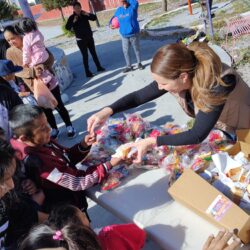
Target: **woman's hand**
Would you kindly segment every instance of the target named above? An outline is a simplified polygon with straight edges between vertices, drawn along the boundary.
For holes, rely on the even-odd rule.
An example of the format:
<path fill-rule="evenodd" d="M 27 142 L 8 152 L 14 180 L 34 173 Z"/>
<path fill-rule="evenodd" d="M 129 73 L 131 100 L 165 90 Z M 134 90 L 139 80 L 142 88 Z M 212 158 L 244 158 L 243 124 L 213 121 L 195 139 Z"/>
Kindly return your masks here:
<path fill-rule="evenodd" d="M 141 163 L 142 159 L 142 157 L 146 154 L 148 150 L 156 144 L 156 138 L 151 137 L 149 138 L 144 139 L 137 141 L 139 142 L 131 143 L 130 148 L 135 147 L 137 150 L 137 155 L 133 162 L 134 163 Z"/>
<path fill-rule="evenodd" d="M 87 129 L 90 134 L 93 134 L 95 129 L 102 126 L 106 121 L 109 117 L 109 116 L 113 114 L 113 112 L 111 108 L 107 107 L 92 115 L 87 121 Z"/>
<path fill-rule="evenodd" d="M 26 97 L 30 95 L 30 92 L 24 91 L 26 92 L 19 92 L 18 96 L 19 94 L 19 97 Z"/>
<path fill-rule="evenodd" d="M 240 239 L 236 237 L 233 233 L 226 231 L 220 231 L 215 238 L 214 235 L 209 236 L 204 246 L 203 245 L 203 250 L 234 250 L 238 248 L 241 244 L 241 243 Z M 228 241 L 232 238 L 232 242 L 229 244 L 228 245 Z"/>

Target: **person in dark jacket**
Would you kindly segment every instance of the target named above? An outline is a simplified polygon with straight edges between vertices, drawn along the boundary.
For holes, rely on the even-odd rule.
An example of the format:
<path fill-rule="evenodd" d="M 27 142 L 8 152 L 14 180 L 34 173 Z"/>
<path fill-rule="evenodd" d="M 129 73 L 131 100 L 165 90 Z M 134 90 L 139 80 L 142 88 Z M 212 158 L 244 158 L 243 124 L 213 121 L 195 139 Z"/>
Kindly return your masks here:
<path fill-rule="evenodd" d="M 18 105 L 23 103 L 16 92 L 12 89 L 8 82 L 3 77 L 7 75 L 13 74 L 18 71 L 22 70 L 22 67 L 16 66 L 14 66 L 12 62 L 4 60 L 0 60 L 0 126 L 4 129 L 6 136 L 7 139 L 9 139 L 11 135 L 11 132 L 9 126 L 9 118 L 8 120 L 9 111 L 14 107 Z"/>
<path fill-rule="evenodd" d="M 90 26 L 89 21 L 94 21 L 97 19 L 96 15 L 89 13 L 85 12 L 82 8 L 80 3 L 76 1 L 73 5 L 73 7 L 74 13 L 70 16 L 65 26 L 67 30 L 73 30 L 75 34 L 76 38 L 77 44 L 82 54 L 85 71 L 87 77 L 93 77 L 93 73 L 89 70 L 88 57 L 88 50 L 89 50 L 95 63 L 98 72 L 102 72 L 106 70 L 101 66 L 101 65 L 97 56 L 94 43 L 93 34 Z"/>
<path fill-rule="evenodd" d="M 95 141 L 95 136 L 88 134 L 80 142 L 69 148 L 63 146 L 50 139 L 50 129 L 45 115 L 42 109 L 36 106 L 24 105 L 19 105 L 12 110 L 10 116 L 10 126 L 13 132 L 13 137 L 11 140 L 12 147 L 19 152 L 19 158 L 22 162 L 26 171 L 29 172 L 33 182 L 43 190 L 45 195 L 44 210 L 49 213 L 54 206 L 64 204 L 70 204 L 76 206 L 86 213 L 87 206 L 87 202 L 84 191 L 92 186 L 103 181 L 106 177 L 111 169 L 120 163 L 122 159 L 112 157 L 110 161 L 96 166 L 88 167 L 86 171 L 77 169 L 76 164 L 84 160 L 90 150 L 91 146 Z"/>

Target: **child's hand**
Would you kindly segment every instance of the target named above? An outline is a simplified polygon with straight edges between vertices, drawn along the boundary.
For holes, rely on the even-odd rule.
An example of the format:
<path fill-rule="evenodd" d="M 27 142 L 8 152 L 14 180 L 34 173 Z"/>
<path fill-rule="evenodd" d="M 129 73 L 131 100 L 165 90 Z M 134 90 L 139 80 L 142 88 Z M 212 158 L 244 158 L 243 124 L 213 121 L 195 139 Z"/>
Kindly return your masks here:
<path fill-rule="evenodd" d="M 28 68 L 30 66 L 27 64 L 23 64 L 23 68 Z"/>
<path fill-rule="evenodd" d="M 25 86 L 23 85 L 25 84 L 21 84 L 19 85 L 20 91 L 21 92 L 25 92 L 26 90 Z"/>
<path fill-rule="evenodd" d="M 24 91 L 26 92 L 19 92 L 18 96 L 19 94 L 19 97 L 26 97 L 30 95 L 30 92 Z"/>
<path fill-rule="evenodd" d="M 110 162 L 113 167 L 118 165 L 123 161 L 122 158 L 112 157 L 110 161 Z"/>
<path fill-rule="evenodd" d="M 37 192 L 37 188 L 33 181 L 29 180 L 31 179 L 27 179 L 22 182 L 22 187 L 25 193 L 30 194 L 28 195 L 32 195 L 36 193 Z"/>
<path fill-rule="evenodd" d="M 96 142 L 96 136 L 93 132 L 93 134 L 87 134 L 84 139 L 81 143 L 83 147 L 87 147 L 92 145 L 92 144 Z"/>
<path fill-rule="evenodd" d="M 35 67 L 34 70 L 35 68 L 35 73 L 36 77 L 41 77 L 41 76 L 43 72 L 43 68 L 39 67 Z"/>
<path fill-rule="evenodd" d="M 31 196 L 33 201 L 35 201 L 38 205 L 42 206 L 40 205 L 43 205 L 45 199 L 45 195 L 43 191 L 41 190 L 39 190 Z"/>

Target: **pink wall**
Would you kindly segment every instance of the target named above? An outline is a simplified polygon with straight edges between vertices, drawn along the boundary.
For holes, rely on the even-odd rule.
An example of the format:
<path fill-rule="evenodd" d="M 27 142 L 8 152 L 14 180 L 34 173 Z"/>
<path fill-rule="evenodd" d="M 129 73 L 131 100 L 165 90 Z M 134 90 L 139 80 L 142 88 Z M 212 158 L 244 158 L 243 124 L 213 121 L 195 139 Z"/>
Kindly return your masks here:
<path fill-rule="evenodd" d="M 43 8 L 42 4 L 37 4 L 39 5 L 31 6 L 31 10 L 37 22 L 42 21 L 55 19 L 59 19 L 61 16 L 60 11 L 58 10 L 47 11 Z M 115 8 L 119 6 L 120 4 L 120 0 L 92 0 L 93 5 L 96 11 L 106 10 Z M 87 11 L 91 11 L 91 8 L 88 0 L 78 0 L 81 4 L 83 9 Z M 71 6 L 63 8 L 63 12 L 66 18 L 67 17 L 71 15 L 73 11 Z M 139 4 L 140 3 L 152 2 L 150 0 L 139 0 Z M 20 15 L 21 13 L 22 15 L 22 11 L 18 11 Z"/>
<path fill-rule="evenodd" d="M 119 6 L 120 4 L 120 0 L 92 0 L 92 1 L 96 8 L 96 10 L 102 10 L 115 8 Z M 150 0 L 139 0 L 139 4 L 140 3 L 152 2 Z M 84 1 L 86 0 L 81 0 Z"/>

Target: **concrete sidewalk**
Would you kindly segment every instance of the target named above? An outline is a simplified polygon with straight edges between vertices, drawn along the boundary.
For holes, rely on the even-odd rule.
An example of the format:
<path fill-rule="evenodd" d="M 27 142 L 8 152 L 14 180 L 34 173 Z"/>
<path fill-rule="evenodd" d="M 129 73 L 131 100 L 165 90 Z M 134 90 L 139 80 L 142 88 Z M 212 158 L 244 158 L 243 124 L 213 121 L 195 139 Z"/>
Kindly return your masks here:
<path fill-rule="evenodd" d="M 65 51 L 69 63 L 75 77 L 74 81 L 70 87 L 65 91 L 69 96 L 70 102 L 67 106 L 72 120 L 79 134 L 86 130 L 86 121 L 89 116 L 103 107 L 112 103 L 126 94 L 141 88 L 152 82 L 149 65 L 153 56 L 157 49 L 166 44 L 175 41 L 167 40 L 141 40 L 142 63 L 147 67 L 143 70 L 135 70 L 126 74 L 121 73 L 124 66 L 125 68 L 125 63 L 122 51 L 120 39 L 108 43 L 97 45 L 97 52 L 101 62 L 106 71 L 90 79 L 86 78 L 84 73 L 81 55 L 77 48 L 68 49 Z M 154 124 L 161 125 L 167 122 L 175 122 L 183 125 L 189 119 L 184 113 L 173 97 L 167 94 L 157 99 L 127 112 L 138 112 L 146 119 Z M 70 141 L 67 140 L 66 133 L 62 133 L 59 141 L 72 144 L 79 140 L 80 137 Z M 94 74 L 96 69 L 91 58 L 90 56 L 90 69 Z M 59 119 L 58 121 L 63 128 L 62 132 L 66 129 Z M 135 56 L 132 61 L 136 67 Z"/>
<path fill-rule="evenodd" d="M 146 67 L 143 71 L 137 70 L 123 75 L 122 70 L 125 65 L 124 57 L 122 53 L 121 42 L 119 40 L 103 44 L 97 45 L 97 52 L 102 64 L 106 68 L 106 72 L 97 75 L 90 79 L 86 79 L 84 73 L 81 55 L 76 47 L 65 51 L 71 68 L 75 77 L 73 84 L 65 91 L 69 96 L 70 101 L 66 106 L 69 111 L 73 123 L 78 132 L 78 136 L 70 141 L 66 135 L 65 127 L 57 113 L 56 114 L 59 126 L 62 131 L 59 140 L 62 144 L 71 145 L 79 141 L 86 130 L 86 120 L 92 114 L 103 107 L 110 104 L 126 94 L 143 87 L 150 83 L 152 80 L 149 67 L 152 57 L 158 48 L 172 41 L 141 40 L 142 62 Z M 136 112 L 141 113 L 142 117 L 155 124 L 161 125 L 167 122 L 173 122 L 183 124 L 189 119 L 184 113 L 171 95 L 166 95 L 151 102 L 145 104 L 127 112 Z M 121 221 L 93 202 L 89 200 L 89 211 L 92 221 L 93 228 L 116 223 L 121 223 Z M 152 249 L 156 250 L 161 249 L 149 240 L 144 249 Z M 90 68 L 94 73 L 96 69 L 90 56 Z M 133 55 L 133 61 L 136 65 L 135 57 Z"/>

